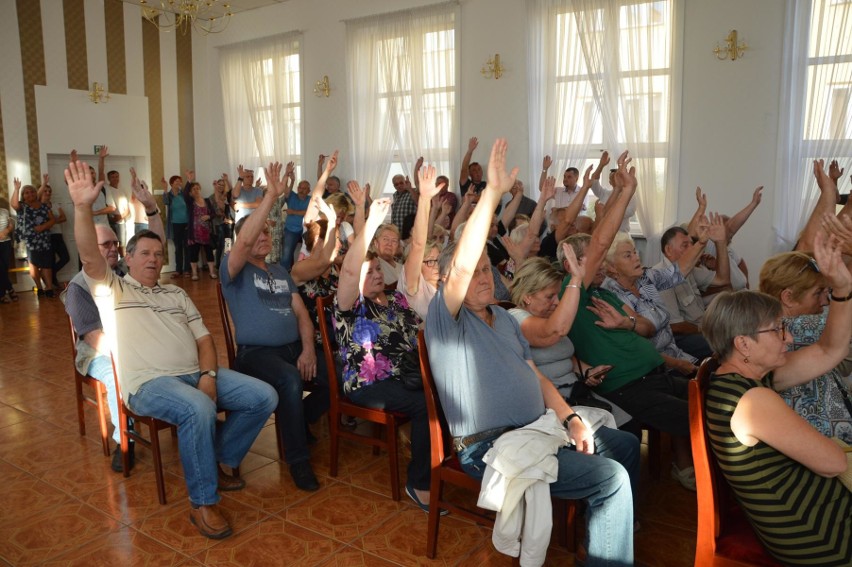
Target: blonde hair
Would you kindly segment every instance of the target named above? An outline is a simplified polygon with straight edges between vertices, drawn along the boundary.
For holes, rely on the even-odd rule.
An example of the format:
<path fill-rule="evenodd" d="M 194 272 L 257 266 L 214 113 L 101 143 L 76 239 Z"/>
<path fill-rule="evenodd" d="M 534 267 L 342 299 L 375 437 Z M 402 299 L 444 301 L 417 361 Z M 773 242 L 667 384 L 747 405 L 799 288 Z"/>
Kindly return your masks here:
<path fill-rule="evenodd" d="M 792 298 L 797 301 L 809 290 L 816 286 L 825 286 L 826 282 L 824 276 L 816 270 L 812 264 L 813 260 L 811 256 L 802 252 L 784 252 L 771 257 L 765 262 L 761 269 L 759 279 L 759 290 L 778 299 L 786 288 L 792 292 Z"/>
<path fill-rule="evenodd" d="M 511 289 L 511 294 L 512 302 L 519 306 L 523 305 L 523 301 L 524 297 L 538 292 L 555 283 L 560 283 L 563 278 L 562 274 L 550 264 L 547 259 L 540 257 L 534 257 L 526 260 L 519 269 L 515 273 Z"/>
<path fill-rule="evenodd" d="M 605 256 L 605 260 L 609 265 L 615 260 L 616 252 L 619 245 L 623 243 L 629 243 L 635 247 L 635 244 L 631 236 L 625 232 L 617 232 Z"/>
<path fill-rule="evenodd" d="M 353 214 L 355 209 L 354 206 L 346 195 L 342 193 L 335 193 L 324 199 L 327 204 L 335 210 L 337 217 L 341 219 L 349 214 Z"/>

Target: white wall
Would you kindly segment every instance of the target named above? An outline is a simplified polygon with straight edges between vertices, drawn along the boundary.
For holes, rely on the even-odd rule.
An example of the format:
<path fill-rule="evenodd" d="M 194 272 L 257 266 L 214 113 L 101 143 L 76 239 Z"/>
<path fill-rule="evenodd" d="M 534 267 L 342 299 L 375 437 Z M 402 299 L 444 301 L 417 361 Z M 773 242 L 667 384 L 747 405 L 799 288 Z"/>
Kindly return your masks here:
<path fill-rule="evenodd" d="M 679 4 L 684 12 L 681 154 L 678 217 L 687 220 L 694 209 L 694 187 L 699 184 L 710 193 L 710 209 L 732 214 L 746 204 L 755 186 L 766 185 L 763 203 L 733 243 L 749 264 L 753 287 L 762 261 L 771 253 L 776 138 L 784 16 L 784 4 L 775 0 L 718 0 L 713 2 L 683 1 Z M 312 178 L 317 154 L 341 149 L 340 176 L 346 178 L 349 149 L 346 115 L 345 54 L 345 20 L 434 3 L 427 0 L 400 0 L 391 4 L 380 0 L 294 0 L 235 16 L 226 32 L 193 41 L 195 87 L 196 168 L 203 178 L 234 170 L 236 164 L 227 163 L 216 47 L 246 40 L 297 30 L 303 31 L 304 141 L 305 174 Z M 464 0 L 461 4 L 461 23 L 457 46 L 460 51 L 460 147 L 464 149 L 470 136 L 479 136 L 482 145 L 475 157 L 485 162 L 490 141 L 499 135 L 510 138 L 509 162 L 523 167 L 527 163 L 528 139 L 525 52 L 525 4 L 517 0 Z M 716 60 L 711 49 L 735 27 L 749 47 L 744 59 L 733 62 Z M 508 72 L 499 80 L 482 78 L 479 71 L 486 60 L 498 51 Z M 314 83 L 327 73 L 332 87 L 331 98 L 316 98 L 312 92 Z M 538 173 L 521 170 L 521 177 L 529 186 Z"/>

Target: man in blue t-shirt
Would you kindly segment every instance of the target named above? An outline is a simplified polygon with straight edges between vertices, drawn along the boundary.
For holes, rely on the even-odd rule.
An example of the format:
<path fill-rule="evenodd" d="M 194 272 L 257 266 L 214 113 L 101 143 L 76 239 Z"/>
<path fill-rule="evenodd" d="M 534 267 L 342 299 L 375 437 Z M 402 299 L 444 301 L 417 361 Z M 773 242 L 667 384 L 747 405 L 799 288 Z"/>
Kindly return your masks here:
<path fill-rule="evenodd" d="M 285 189 L 286 216 L 280 264 L 288 271 L 292 268 L 295 254 L 302 240 L 303 230 L 303 220 L 311 198 L 311 184 L 306 180 L 302 180 L 297 187 L 297 191 L 293 192 L 290 184 Z M 292 178 L 294 174 L 292 166 L 288 164 L 287 175 Z"/>
<path fill-rule="evenodd" d="M 309 314 L 288 272 L 281 265 L 264 262 L 272 246 L 266 219 L 271 209 L 284 192 L 285 184 L 281 176 L 281 165 L 276 163 L 267 170 L 268 190 L 253 213 L 236 224 L 236 242 L 220 266 L 221 283 L 236 329 L 237 354 L 235 364 L 238 370 L 268 383 L 278 391 L 279 404 L 275 411 L 278 428 L 285 451 L 284 457 L 296 486 L 302 490 L 316 491 L 319 485 L 310 463 L 308 423 L 316 421 L 328 409 L 328 389 L 324 358 L 316 356 L 314 327 Z M 303 392 L 310 390 L 310 395 L 303 399 Z"/>

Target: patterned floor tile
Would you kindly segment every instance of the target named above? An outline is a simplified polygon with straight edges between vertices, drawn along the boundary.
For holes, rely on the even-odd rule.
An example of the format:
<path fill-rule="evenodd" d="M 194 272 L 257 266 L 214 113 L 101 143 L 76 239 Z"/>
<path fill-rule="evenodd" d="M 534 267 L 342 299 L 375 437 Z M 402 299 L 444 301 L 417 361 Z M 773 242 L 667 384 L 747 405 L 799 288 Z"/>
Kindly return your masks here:
<path fill-rule="evenodd" d="M 44 567 L 105 567 L 122 566 L 169 567 L 185 564 L 189 558 L 174 550 L 131 528 L 125 527 L 108 534 L 80 547 L 64 553 L 52 560 L 44 563 Z"/>

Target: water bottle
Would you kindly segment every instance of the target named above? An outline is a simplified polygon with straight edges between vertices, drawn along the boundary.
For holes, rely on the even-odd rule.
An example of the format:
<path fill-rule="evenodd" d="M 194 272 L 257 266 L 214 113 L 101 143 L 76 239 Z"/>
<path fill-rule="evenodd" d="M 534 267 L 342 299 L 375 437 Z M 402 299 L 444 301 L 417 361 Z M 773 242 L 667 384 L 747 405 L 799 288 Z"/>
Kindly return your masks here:
<path fill-rule="evenodd" d="M 225 238 L 224 241 L 224 253 L 226 253 L 230 252 L 232 245 L 232 239 L 230 238 Z"/>

